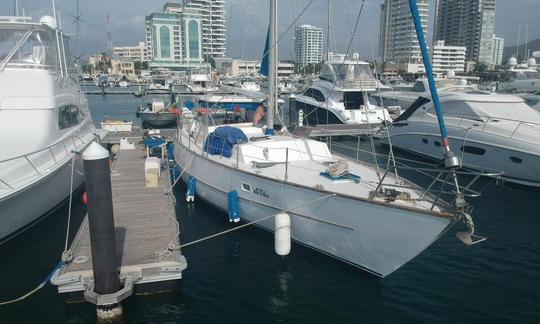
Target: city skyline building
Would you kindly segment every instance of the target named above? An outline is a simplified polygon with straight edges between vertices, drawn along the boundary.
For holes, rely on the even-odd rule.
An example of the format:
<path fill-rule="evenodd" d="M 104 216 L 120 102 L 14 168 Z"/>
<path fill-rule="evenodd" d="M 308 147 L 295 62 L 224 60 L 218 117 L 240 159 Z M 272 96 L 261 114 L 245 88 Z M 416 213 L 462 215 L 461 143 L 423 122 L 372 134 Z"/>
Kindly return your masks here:
<path fill-rule="evenodd" d="M 212 57 L 213 58 L 226 57 L 226 31 L 225 8 L 225 0 L 183 0 L 182 4 L 184 8 L 199 11 L 202 15 L 202 35 L 203 55 Z"/>
<path fill-rule="evenodd" d="M 147 55 L 150 68 L 167 68 L 173 70 L 186 70 L 204 66 L 203 56 L 202 33 L 202 24 L 203 16 L 196 10 L 185 8 L 180 4 L 176 3 L 166 3 L 163 8 L 163 12 L 154 12 L 148 15 L 145 20 L 146 39 L 145 39 Z"/>
<path fill-rule="evenodd" d="M 322 29 L 311 25 L 303 25 L 295 27 L 294 50 L 294 58 L 297 71 L 298 70 L 303 68 L 310 64 L 319 64 L 323 59 L 323 33 Z"/>
<path fill-rule="evenodd" d="M 497 36 L 493 35 L 493 54 L 492 61 L 495 66 L 499 66 L 503 64 L 503 59 L 504 39 L 500 37 L 495 37 Z"/>
<path fill-rule="evenodd" d="M 146 47 L 145 42 L 140 42 L 135 46 L 121 46 L 113 47 L 113 56 L 118 56 L 128 58 L 132 58 L 136 62 L 144 62 L 148 60 L 147 51 Z"/>
<path fill-rule="evenodd" d="M 447 74 L 449 71 L 460 72 L 465 72 L 465 67 L 466 47 L 460 46 L 446 46 L 444 40 L 438 40 L 433 46 L 432 54 L 431 58 L 434 73 L 440 76 Z"/>
<path fill-rule="evenodd" d="M 444 40 L 446 45 L 451 46 L 465 46 L 467 49 L 466 60 L 479 62 L 488 65 L 493 65 L 493 39 L 495 23 L 495 0 L 436 0 L 434 41 Z"/>
<path fill-rule="evenodd" d="M 409 0 L 386 0 L 381 5 L 380 20 L 379 53 L 382 62 L 392 63 L 396 64 L 399 68 L 412 73 L 423 72 L 421 52 L 409 7 Z M 428 35 L 428 21 L 429 5 L 427 0 L 418 0 L 417 3 L 420 15 L 421 22 L 425 35 Z"/>

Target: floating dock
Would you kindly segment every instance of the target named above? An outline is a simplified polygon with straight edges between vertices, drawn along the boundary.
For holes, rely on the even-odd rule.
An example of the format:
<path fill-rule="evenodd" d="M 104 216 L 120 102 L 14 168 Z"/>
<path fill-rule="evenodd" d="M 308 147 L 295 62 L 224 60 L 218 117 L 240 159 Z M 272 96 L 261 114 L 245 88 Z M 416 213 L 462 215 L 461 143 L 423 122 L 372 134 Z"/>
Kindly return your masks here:
<path fill-rule="evenodd" d="M 170 176 L 168 170 L 162 170 L 159 176 L 159 183 L 157 187 L 146 187 L 145 171 L 146 151 L 139 136 L 138 140 L 131 140 L 135 149 L 121 149 L 111 167 L 111 176 L 117 253 L 119 262 L 120 279 L 123 284 L 122 294 L 146 294 L 170 291 L 178 288 L 183 271 L 188 266 L 185 257 L 181 254 L 179 236 L 180 231 L 176 216 Z M 93 290 L 93 277 L 92 258 L 87 215 L 83 221 L 69 249 L 73 254 L 73 260 L 60 268 L 50 281 L 58 287 L 59 293 L 65 294 L 67 301 L 92 300 L 90 294 Z M 115 133 L 111 133 L 112 137 L 108 135 L 104 138 L 105 142 L 114 142 Z"/>

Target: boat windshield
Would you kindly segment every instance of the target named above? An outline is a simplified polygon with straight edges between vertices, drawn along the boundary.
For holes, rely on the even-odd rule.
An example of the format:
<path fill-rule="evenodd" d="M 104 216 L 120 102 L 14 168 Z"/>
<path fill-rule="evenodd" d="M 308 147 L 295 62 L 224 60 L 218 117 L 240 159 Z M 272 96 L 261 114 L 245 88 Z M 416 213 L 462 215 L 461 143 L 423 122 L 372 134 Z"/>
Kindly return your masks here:
<path fill-rule="evenodd" d="M 50 69 L 55 69 L 57 65 L 56 44 L 52 33 L 45 30 L 33 30 L 25 41 L 26 35 L 30 29 L 26 28 L 0 28 L 0 61 L 2 65 L 6 64 L 7 67 L 37 68 Z M 16 45 L 24 39 L 24 42 L 19 46 Z"/>
<path fill-rule="evenodd" d="M 369 80 L 373 79 L 369 65 L 365 64 L 332 64 L 336 77 L 336 81 L 342 81 L 363 80 Z"/>

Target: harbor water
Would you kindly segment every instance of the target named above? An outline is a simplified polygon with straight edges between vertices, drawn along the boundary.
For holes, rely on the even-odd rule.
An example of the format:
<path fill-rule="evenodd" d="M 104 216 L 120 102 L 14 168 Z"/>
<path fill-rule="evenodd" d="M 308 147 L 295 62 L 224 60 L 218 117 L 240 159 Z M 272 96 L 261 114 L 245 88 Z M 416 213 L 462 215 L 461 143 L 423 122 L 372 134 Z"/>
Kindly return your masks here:
<path fill-rule="evenodd" d="M 419 256 L 385 279 L 376 279 L 353 267 L 293 243 L 290 256 L 280 257 L 274 253 L 273 235 L 251 226 L 183 249 L 189 267 L 183 274 L 181 289 L 173 293 L 150 296 L 132 296 L 124 302 L 124 323 L 425 323 L 458 323 L 499 322 L 540 323 L 540 191 L 528 188 L 500 186 L 493 181 L 484 180 L 482 184 L 488 186 L 481 197 L 471 199 L 478 234 L 489 237 L 486 241 L 469 248 L 455 238 L 455 233 L 463 228 L 456 226 Z M 15 298 L 37 286 L 59 261 L 64 244 L 68 208 L 66 202 L 53 211 L 46 219 L 0 247 L 0 301 Z M 66 304 L 53 286 L 49 285 L 24 301 L 0 307 L 0 323 L 95 323 L 95 306 L 88 304 Z M 233 227 L 225 213 L 197 198 L 195 204 L 187 205 L 184 198 L 185 186 L 180 183 L 175 190 L 178 204 L 177 213 L 181 228 L 181 242 L 185 243 Z M 95 124 L 106 116 L 116 119 L 135 120 L 134 112 L 141 99 L 129 95 L 90 95 L 89 100 Z M 71 239 L 84 216 L 85 208 L 79 191 L 74 197 Z M 341 144 L 357 145 L 343 140 Z"/>

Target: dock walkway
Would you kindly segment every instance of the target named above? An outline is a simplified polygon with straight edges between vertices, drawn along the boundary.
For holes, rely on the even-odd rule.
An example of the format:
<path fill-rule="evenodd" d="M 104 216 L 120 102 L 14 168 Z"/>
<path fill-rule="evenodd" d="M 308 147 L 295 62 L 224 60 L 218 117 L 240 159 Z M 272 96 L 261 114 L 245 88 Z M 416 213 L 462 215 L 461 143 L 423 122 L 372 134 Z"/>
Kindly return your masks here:
<path fill-rule="evenodd" d="M 120 150 L 117 160 L 113 162 L 111 173 L 117 253 L 120 264 L 120 280 L 132 279 L 134 293 L 154 293 L 176 289 L 187 265 L 186 260 L 179 250 L 179 226 L 177 222 L 173 200 L 169 195 L 171 181 L 168 172 L 162 170 L 159 179 L 159 186 L 155 188 L 145 186 L 145 166 L 146 151 L 142 145 L 136 143 L 133 150 Z M 63 267 L 52 279 L 52 283 L 57 285 L 60 293 L 66 293 L 66 300 L 82 300 L 82 294 L 93 281 L 93 277 L 88 220 L 86 216 L 70 248 L 75 259 Z"/>

